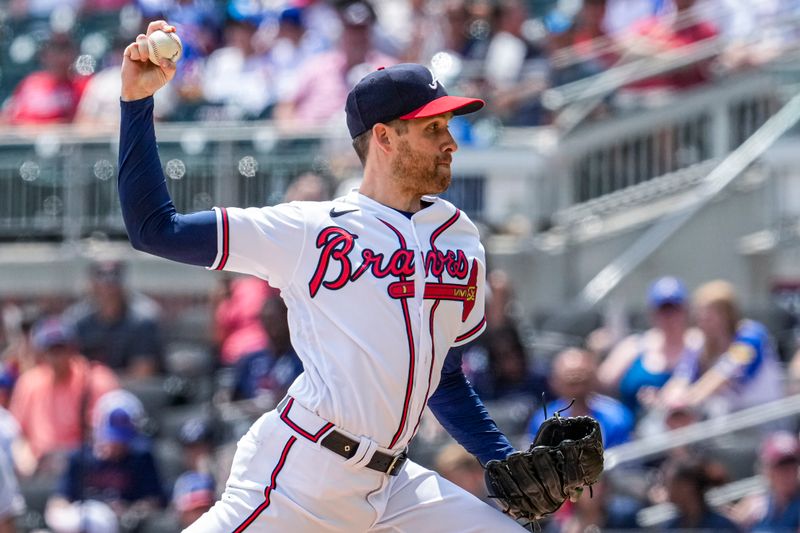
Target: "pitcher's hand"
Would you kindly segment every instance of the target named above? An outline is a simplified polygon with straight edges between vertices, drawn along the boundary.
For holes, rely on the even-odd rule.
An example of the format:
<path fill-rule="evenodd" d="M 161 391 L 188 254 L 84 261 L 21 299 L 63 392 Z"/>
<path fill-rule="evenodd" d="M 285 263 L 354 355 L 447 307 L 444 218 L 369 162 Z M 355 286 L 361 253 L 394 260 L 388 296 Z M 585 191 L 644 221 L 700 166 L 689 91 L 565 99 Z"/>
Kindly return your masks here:
<path fill-rule="evenodd" d="M 162 20 L 149 23 L 146 34 L 138 35 L 135 42 L 125 48 L 121 72 L 122 80 L 122 87 L 121 96 L 123 101 L 129 101 L 141 99 L 152 95 L 159 89 L 168 83 L 174 76 L 176 72 L 176 65 L 171 61 L 165 59 L 161 61 L 159 66 L 150 61 L 147 40 L 147 36 L 155 31 L 160 30 L 168 33 L 176 31 L 174 27 Z"/>

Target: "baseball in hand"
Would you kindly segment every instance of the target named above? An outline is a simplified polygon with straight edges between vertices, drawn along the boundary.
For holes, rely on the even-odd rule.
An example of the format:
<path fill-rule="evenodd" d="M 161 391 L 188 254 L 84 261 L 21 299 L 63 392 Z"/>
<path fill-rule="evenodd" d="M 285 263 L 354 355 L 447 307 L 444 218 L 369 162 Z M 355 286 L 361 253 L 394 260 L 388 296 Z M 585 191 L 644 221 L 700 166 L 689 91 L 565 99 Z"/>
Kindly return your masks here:
<path fill-rule="evenodd" d="M 149 58 L 154 64 L 159 65 L 162 59 L 168 59 L 174 63 L 178 61 L 182 53 L 182 44 L 178 35 L 174 32 L 165 32 L 161 30 L 156 30 L 150 34 L 147 38 Z"/>

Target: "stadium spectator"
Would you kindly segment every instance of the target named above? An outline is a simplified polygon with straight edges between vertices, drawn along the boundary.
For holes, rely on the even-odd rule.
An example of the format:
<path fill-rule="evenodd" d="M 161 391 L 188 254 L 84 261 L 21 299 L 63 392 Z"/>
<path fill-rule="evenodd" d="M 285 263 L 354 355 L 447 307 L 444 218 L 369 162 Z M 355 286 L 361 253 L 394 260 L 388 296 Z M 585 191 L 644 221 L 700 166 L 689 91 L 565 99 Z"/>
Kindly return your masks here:
<path fill-rule="evenodd" d="M 516 310 L 515 292 L 510 277 L 507 272 L 499 269 L 493 269 L 487 276 L 488 289 L 486 303 L 486 318 L 488 330 L 499 329 L 504 327 L 513 326 L 516 322 L 515 314 Z"/>
<path fill-rule="evenodd" d="M 172 504 L 177 516 L 180 530 L 187 527 L 193 523 L 213 505 L 216 499 L 215 484 L 214 480 L 209 474 L 191 471 L 183 474 L 176 480 L 173 492 Z"/>
<path fill-rule="evenodd" d="M 126 515 L 131 518 L 163 506 L 165 493 L 161 485 L 158 469 L 147 440 L 143 438 L 138 428 L 144 417 L 144 409 L 135 397 L 126 391 L 114 391 L 98 400 L 97 412 L 93 418 L 94 422 L 92 443 L 84 445 L 70 455 L 68 465 L 56 489 L 56 493 L 48 502 L 48 508 L 64 508 L 73 502 L 91 499 L 107 503 L 119 517 Z"/>
<path fill-rule="evenodd" d="M 696 353 L 689 353 L 678 363 L 670 380 L 664 387 L 663 397 L 666 404 L 685 404 L 691 407 L 702 407 L 711 415 L 734 411 L 780 398 L 784 392 L 782 372 L 768 332 L 762 324 L 742 317 L 734 287 L 726 281 L 716 280 L 707 283 L 698 288 L 693 297 L 693 305 L 698 327 L 703 331 L 704 341 L 702 349 Z"/>
<path fill-rule="evenodd" d="M 124 7 L 132 3 L 132 0 L 84 0 L 83 11 L 86 13 L 102 13 L 117 12 Z"/>
<path fill-rule="evenodd" d="M 22 19 L 27 17 L 36 18 L 46 18 L 58 7 L 70 7 L 74 14 L 81 9 L 85 0 L 10 0 L 7 4 L 9 13 L 13 18 Z"/>
<path fill-rule="evenodd" d="M 712 481 L 709 477 L 702 461 L 691 460 L 675 460 L 665 464 L 664 472 L 668 497 L 669 501 L 675 505 L 678 515 L 667 522 L 663 528 L 670 530 L 703 530 L 719 532 L 727 531 L 736 533 L 738 529 L 734 523 L 709 507 L 705 500 L 706 490 L 712 486 Z"/>
<path fill-rule="evenodd" d="M 634 334 L 622 340 L 611 352 L 598 369 L 598 377 L 602 390 L 620 398 L 625 405 L 637 415 L 643 407 L 647 408 L 657 401 L 657 391 L 669 380 L 676 365 L 681 359 L 699 351 L 702 345 L 702 333 L 689 327 L 687 292 L 683 282 L 673 277 L 664 277 L 653 282 L 649 289 L 647 300 L 652 328 L 640 334 Z"/>
<path fill-rule="evenodd" d="M 633 55 L 655 56 L 668 52 L 673 52 L 719 36 L 717 28 L 707 17 L 704 11 L 696 8 L 696 0 L 674 0 L 675 12 L 649 18 L 635 25 L 629 35 L 624 36 L 620 42 Z M 705 83 L 712 79 L 711 67 L 713 60 L 705 60 L 628 85 L 624 90 L 624 98 L 631 100 L 636 105 L 649 105 L 652 97 L 661 98 L 666 95 Z"/>
<path fill-rule="evenodd" d="M 592 488 L 592 497 L 583 496 L 575 502 L 566 502 L 554 515 L 551 522 L 543 529 L 544 533 L 583 533 L 605 531 L 613 531 L 623 529 L 637 529 L 636 512 L 642 507 L 639 502 L 630 497 L 615 495 L 603 477 Z"/>
<path fill-rule="evenodd" d="M 602 25 L 605 31 L 609 34 L 613 36 L 627 32 L 638 23 L 663 14 L 668 11 L 671 6 L 669 0 L 607 0 L 606 5 L 604 19 Z"/>
<path fill-rule="evenodd" d="M 28 478 L 34 474 L 37 466 L 37 462 L 29 444 L 22 434 L 21 427 L 11 412 L 0 406 L 0 453 L 11 459 L 13 469 L 18 476 L 22 478 Z"/>
<path fill-rule="evenodd" d="M 264 53 L 256 48 L 255 36 L 261 17 L 251 16 L 242 16 L 238 18 L 230 17 L 226 20 L 224 29 L 225 45 L 211 53 L 204 65 L 202 79 L 202 90 L 205 101 L 220 107 L 221 113 L 218 118 L 231 120 L 263 118 L 275 100 L 275 90 L 273 77 L 268 60 Z"/>
<path fill-rule="evenodd" d="M 113 510 L 105 503 L 95 500 L 88 500 L 60 506 L 52 506 L 47 508 L 44 517 L 51 533 L 118 533 L 121 529 L 119 521 Z"/>
<path fill-rule="evenodd" d="M 331 188 L 329 182 L 319 175 L 312 172 L 307 172 L 294 179 L 287 189 L 284 198 L 284 202 L 301 201 L 322 201 L 331 199 Z"/>
<path fill-rule="evenodd" d="M 4 122 L 16 125 L 25 124 L 44 124 L 68 122 L 72 121 L 76 111 L 82 94 L 89 78 L 85 76 L 76 75 L 73 66 L 77 58 L 77 46 L 68 34 L 54 33 L 44 44 L 39 56 L 44 69 L 32 73 L 25 77 L 17 86 L 3 109 L 2 118 Z"/>
<path fill-rule="evenodd" d="M 128 291 L 125 285 L 125 265 L 117 261 L 97 261 L 89 267 L 89 295 L 67 310 L 64 315 L 74 326 L 82 353 L 92 360 L 104 363 L 124 377 L 142 377 L 155 375 L 161 371 L 164 349 L 160 321 L 160 309 L 156 303 L 143 295 Z"/>
<path fill-rule="evenodd" d="M 608 448 L 627 442 L 630 438 L 634 425 L 634 418 L 631 412 L 618 401 L 598 393 L 596 380 L 597 368 L 596 356 L 588 351 L 570 347 L 556 355 L 549 378 L 550 385 L 558 398 L 547 404 L 547 413 L 549 417 L 558 411 L 564 416 L 591 416 L 597 420 L 601 428 L 604 446 Z M 545 418 L 544 413 L 537 411 L 531 420 L 528 431 L 531 436 L 535 435 Z"/>
<path fill-rule="evenodd" d="M 277 36 L 271 46 L 267 57 L 273 76 L 275 87 L 275 98 L 280 101 L 288 99 L 295 93 L 300 67 L 313 56 L 328 49 L 328 45 L 315 33 L 306 29 L 304 22 L 306 17 L 304 11 L 297 7 L 291 7 L 283 10 L 279 16 Z"/>
<path fill-rule="evenodd" d="M 434 462 L 436 471 L 446 479 L 483 501 L 490 502 L 484 476 L 485 472 L 481 464 L 458 443 L 453 442 L 442 447 L 436 455 Z"/>
<path fill-rule="evenodd" d="M 745 530 L 755 533 L 797 531 L 800 526 L 800 482 L 797 477 L 800 472 L 800 444 L 797 437 L 789 432 L 782 431 L 769 434 L 762 443 L 759 459 L 759 468 L 767 483 L 767 492 L 750 495 L 738 502 L 732 511 L 732 515 Z"/>
<path fill-rule="evenodd" d="M 548 62 L 544 55 L 544 51 L 527 40 L 523 28 L 528 16 L 525 4 L 522 0 L 503 0 L 499 4 L 498 27 L 490 39 L 484 64 L 485 76 L 493 91 L 491 98 L 493 110 L 506 124 L 519 126 L 538 125 L 544 122 L 543 110 L 537 98 L 540 92 L 548 86 L 549 70 Z"/>
<path fill-rule="evenodd" d="M 605 30 L 605 20 L 608 7 L 606 0 L 587 0 L 582 5 L 580 10 L 571 21 L 557 24 L 550 22 L 549 45 L 553 53 L 553 66 L 551 83 L 556 86 L 572 82 L 582 78 L 598 74 L 614 65 L 620 57 L 613 46 L 609 46 L 612 42 Z"/>
<path fill-rule="evenodd" d="M 80 446 L 87 436 L 85 428 L 89 426 L 89 417 L 93 411 L 97 399 L 107 392 L 118 388 L 118 382 L 112 371 L 104 365 L 87 360 L 77 349 L 74 331 L 59 318 L 50 318 L 39 322 L 33 329 L 32 337 L 35 348 L 42 353 L 43 363 L 20 376 L 11 398 L 10 410 L 20 425 L 23 437 L 29 442 L 34 457 L 39 462 L 45 455 L 69 451 Z"/>
<path fill-rule="evenodd" d="M 465 0 L 445 0 L 444 3 L 443 27 L 442 32 L 444 36 L 444 40 L 442 50 L 448 54 L 452 55 L 457 59 L 461 59 L 467 55 L 471 43 L 469 34 L 470 16 Z"/>
<path fill-rule="evenodd" d="M 434 54 L 445 49 L 445 38 L 442 32 L 445 26 L 444 15 L 446 2 L 439 0 L 409 0 L 411 1 L 394 3 L 384 2 L 376 5 L 385 30 L 395 42 L 399 43 L 402 50 L 401 58 L 405 62 L 412 62 L 424 64 L 429 64 Z"/>
<path fill-rule="evenodd" d="M 276 404 L 286 393 L 289 387 L 304 368 L 291 344 L 286 307 L 281 297 L 273 297 L 266 300 L 261 313 L 261 320 L 270 340 L 270 347 L 240 358 L 236 365 L 234 387 L 232 400 L 255 399 L 264 399 L 270 404 Z"/>
<path fill-rule="evenodd" d="M 214 342 L 219 352 L 220 362 L 223 366 L 233 366 L 242 356 L 266 349 L 270 343 L 260 318 L 260 314 L 266 300 L 277 295 L 277 291 L 271 288 L 265 281 L 249 276 L 232 278 L 228 277 L 222 278 L 212 298 L 214 313 L 213 321 L 214 327 Z"/>
<path fill-rule="evenodd" d="M 216 438 L 214 422 L 209 417 L 199 416 L 188 419 L 181 425 L 178 436 L 178 441 L 182 447 L 185 470 L 216 474 L 216 460 L 214 451 L 216 443 Z"/>
<path fill-rule="evenodd" d="M 347 93 L 357 81 L 367 73 L 379 67 L 393 65 L 396 60 L 377 51 L 372 42 L 372 30 L 376 20 L 375 13 L 370 3 L 359 1 L 347 5 L 338 12 L 343 28 L 336 49 L 314 56 L 301 68 L 295 93 L 279 104 L 275 111 L 275 118 L 279 120 L 283 126 L 288 128 L 318 125 L 326 123 L 343 112 Z"/>
<path fill-rule="evenodd" d="M 528 355 L 517 330 L 509 325 L 487 331 L 475 341 L 463 347 L 463 367 L 465 374 L 483 400 L 519 400 L 529 405 L 540 403 L 542 394 L 548 390 L 545 378 L 529 365 Z"/>
<path fill-rule="evenodd" d="M 16 519 L 25 509 L 25 502 L 20 490 L 12 459 L 9 452 L 6 449 L 0 448 L 0 533 L 14 533 L 16 529 L 15 525 Z"/>
<path fill-rule="evenodd" d="M 329 49 L 335 46 L 341 35 L 342 31 L 342 23 L 333 2 L 326 0 L 293 0 L 292 5 L 302 9 L 303 22 L 308 31 L 312 34 L 315 40 L 319 40 L 325 49 Z M 337 5 L 343 3 L 337 1 Z"/>
<path fill-rule="evenodd" d="M 794 0 L 774 0 L 745 4 L 733 3 L 727 6 L 732 11 L 729 15 L 727 27 L 723 28 L 729 41 L 722 54 L 721 62 L 728 70 L 758 67 L 776 59 L 796 45 L 798 37 L 795 24 L 782 24 L 782 21 L 791 20 L 800 14 L 800 5 Z"/>
<path fill-rule="evenodd" d="M 5 333 L 8 343 L 0 356 L 0 406 L 8 408 L 11 393 L 19 375 L 36 366 L 40 361 L 39 355 L 32 345 L 31 336 L 31 329 L 40 316 L 39 306 L 29 305 L 24 307 L 8 306 L 3 309 L 3 318 Z"/>

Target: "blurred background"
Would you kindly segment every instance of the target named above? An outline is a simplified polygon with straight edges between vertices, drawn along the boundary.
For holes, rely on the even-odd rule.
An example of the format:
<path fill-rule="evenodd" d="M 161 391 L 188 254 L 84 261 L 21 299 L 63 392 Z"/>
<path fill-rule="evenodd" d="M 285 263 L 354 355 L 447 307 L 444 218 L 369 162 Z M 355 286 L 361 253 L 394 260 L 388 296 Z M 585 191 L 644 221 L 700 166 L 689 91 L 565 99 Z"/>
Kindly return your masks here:
<path fill-rule="evenodd" d="M 284 306 L 276 291 L 260 280 L 181 266 L 135 252 L 127 242 L 116 192 L 121 52 L 150 21 L 163 18 L 176 26 L 184 46 L 175 81 L 155 96 L 160 155 L 179 211 L 332 198 L 358 184 L 360 165 L 346 133 L 343 109 L 346 93 L 367 71 L 407 60 L 428 65 L 451 93 L 485 98 L 484 112 L 454 119 L 451 128 L 460 145 L 448 198 L 464 209 L 480 227 L 489 265 L 488 331 L 463 350 L 465 372 L 502 429 L 522 448 L 545 416 L 574 402 L 565 414 L 591 414 L 600 420 L 607 448 L 607 473 L 588 495 L 539 524 L 548 533 L 628 529 L 684 529 L 718 531 L 797 531 L 800 527 L 800 386 L 800 155 L 800 0 L 3 0 L 0 11 L 0 531 L 175 532 L 206 510 L 224 486 L 236 441 L 256 417 L 276 404 L 302 368 L 288 338 Z M 410 455 L 486 500 L 481 466 L 426 415 Z"/>

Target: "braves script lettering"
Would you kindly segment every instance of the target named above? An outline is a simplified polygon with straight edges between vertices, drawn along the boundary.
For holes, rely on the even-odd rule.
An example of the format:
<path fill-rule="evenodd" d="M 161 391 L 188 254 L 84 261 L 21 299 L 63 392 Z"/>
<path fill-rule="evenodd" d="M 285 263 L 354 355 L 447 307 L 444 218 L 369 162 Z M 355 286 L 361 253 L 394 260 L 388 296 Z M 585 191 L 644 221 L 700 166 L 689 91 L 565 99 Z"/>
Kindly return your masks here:
<path fill-rule="evenodd" d="M 331 226 L 322 230 L 316 240 L 316 245 L 321 251 L 317 266 L 309 283 L 310 297 L 314 297 L 321 287 L 336 291 L 350 282 L 354 282 L 368 272 L 376 278 L 392 277 L 403 281 L 415 273 L 415 258 L 412 250 L 404 249 L 396 249 L 388 257 L 383 253 L 377 252 L 369 248 L 362 248 L 360 255 L 360 264 L 354 265 L 353 250 L 358 236 L 340 227 Z M 428 250 L 424 257 L 424 261 L 426 276 L 432 275 L 438 278 L 444 273 L 456 279 L 466 279 L 470 272 L 469 263 L 463 250 Z M 474 298 L 474 287 L 464 287 L 458 295 L 462 298 Z"/>

